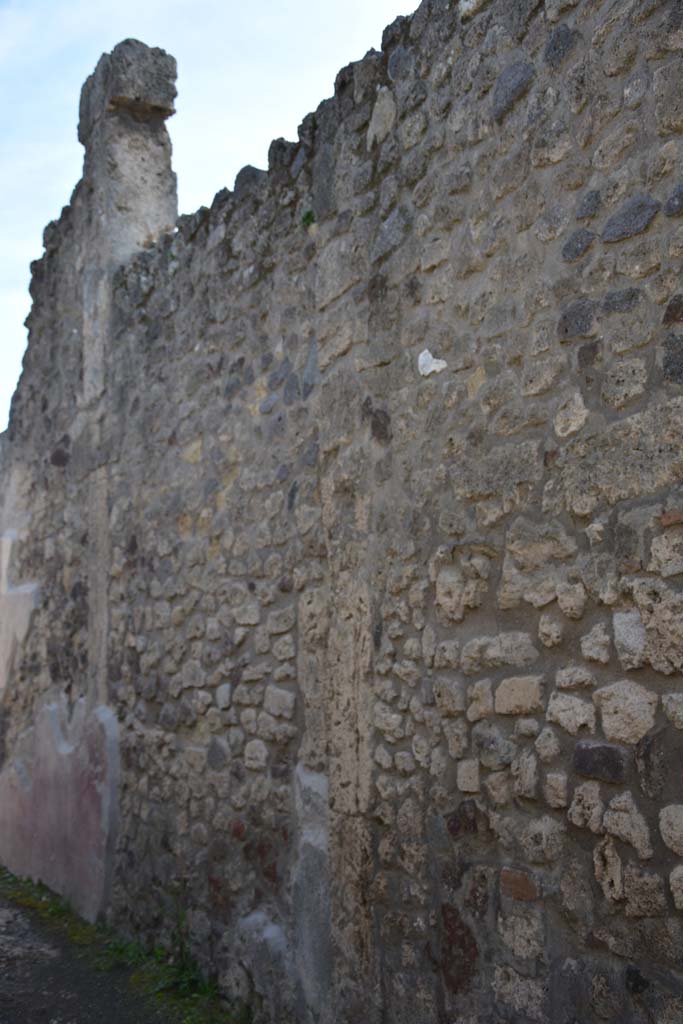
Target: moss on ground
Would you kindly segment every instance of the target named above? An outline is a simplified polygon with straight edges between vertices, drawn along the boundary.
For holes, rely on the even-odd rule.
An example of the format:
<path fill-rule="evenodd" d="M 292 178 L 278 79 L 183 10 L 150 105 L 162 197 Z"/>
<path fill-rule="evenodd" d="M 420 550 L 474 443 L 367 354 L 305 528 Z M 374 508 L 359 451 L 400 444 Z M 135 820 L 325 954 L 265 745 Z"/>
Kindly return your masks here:
<path fill-rule="evenodd" d="M 189 956 L 184 936 L 180 936 L 178 949 L 170 952 L 162 949 L 146 950 L 136 943 L 121 938 L 106 926 L 88 924 L 74 912 L 66 901 L 44 886 L 15 876 L 0 866 L 0 894 L 9 902 L 34 914 L 46 925 L 60 933 L 78 951 L 77 955 L 87 957 L 94 970 L 105 972 L 124 972 L 131 988 L 151 1005 L 163 1010 L 170 1024 L 250 1024 L 252 1018 L 248 1007 L 228 1008 L 220 998 L 215 983 L 204 979 L 196 962 Z"/>

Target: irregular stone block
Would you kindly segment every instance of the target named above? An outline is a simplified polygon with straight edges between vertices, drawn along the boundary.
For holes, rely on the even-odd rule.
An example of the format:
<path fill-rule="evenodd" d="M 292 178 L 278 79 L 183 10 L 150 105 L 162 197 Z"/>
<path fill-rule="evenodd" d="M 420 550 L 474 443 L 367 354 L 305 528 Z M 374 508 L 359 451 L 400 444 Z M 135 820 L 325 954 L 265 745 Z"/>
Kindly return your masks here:
<path fill-rule="evenodd" d="M 546 775 L 543 786 L 543 791 L 544 797 L 549 806 L 555 809 L 560 809 L 566 807 L 568 803 L 568 779 L 566 773 L 550 773 Z"/>
<path fill-rule="evenodd" d="M 657 573 L 665 578 L 683 574 L 683 528 L 674 526 L 666 530 L 664 534 L 653 538 L 651 546 L 651 559 L 647 568 L 651 572 Z M 643 627 L 643 634 L 645 638 L 645 631 Z M 642 647 L 645 648 L 645 640 Z"/>
<path fill-rule="evenodd" d="M 540 641 L 545 647 L 550 648 L 558 646 L 562 643 L 563 635 L 563 625 L 561 621 L 549 613 L 544 613 L 539 620 L 538 636 Z"/>
<path fill-rule="evenodd" d="M 498 914 L 498 931 L 505 946 L 519 959 L 534 959 L 542 954 L 544 943 L 542 921 L 532 907 L 525 913 Z"/>
<path fill-rule="evenodd" d="M 498 727 L 487 721 L 480 721 L 472 730 L 472 742 L 473 748 L 478 754 L 481 764 L 486 768 L 494 771 L 499 770 L 510 765 L 517 750 L 516 744 L 513 740 L 505 738 Z"/>
<path fill-rule="evenodd" d="M 480 772 L 479 761 L 474 759 L 466 759 L 459 762 L 457 766 L 457 786 L 460 791 L 466 793 L 478 793 L 480 789 Z"/>
<path fill-rule="evenodd" d="M 659 699 L 657 695 L 629 680 L 623 680 L 598 690 L 593 695 L 593 699 L 601 714 L 602 725 L 606 735 L 609 740 L 634 744 L 644 737 L 654 725 L 656 711 Z"/>
<path fill-rule="evenodd" d="M 677 324 L 683 322 L 683 295 L 677 294 L 671 299 L 666 308 L 662 322 L 665 325 Z"/>
<path fill-rule="evenodd" d="M 409 216 L 403 208 L 397 207 L 381 225 L 371 251 L 371 262 L 377 262 L 383 259 L 401 245 L 409 230 L 410 224 Z"/>
<path fill-rule="evenodd" d="M 564 850 L 566 839 L 566 829 L 564 824 L 549 816 L 544 816 L 521 827 L 518 833 L 518 840 L 529 863 L 534 864 L 553 863 L 560 858 Z"/>
<path fill-rule="evenodd" d="M 481 605 L 488 587 L 485 577 L 481 578 L 476 572 L 466 572 L 459 566 L 446 566 L 440 570 L 436 580 L 436 592 L 435 597 L 437 608 L 445 620 L 459 622 L 463 620 L 467 609 L 475 609 Z"/>
<path fill-rule="evenodd" d="M 679 384 L 683 383 L 683 337 L 671 333 L 665 339 L 663 345 L 664 356 L 663 359 L 663 372 L 665 379 L 673 382 Z"/>
<path fill-rule="evenodd" d="M 683 730 L 683 693 L 666 694 L 662 698 L 662 702 L 665 713 L 667 717 L 677 729 Z"/>
<path fill-rule="evenodd" d="M 519 797 L 531 800 L 536 799 L 538 784 L 538 762 L 535 754 L 528 750 L 524 750 L 514 759 L 511 765 L 511 773 L 514 780 L 514 792 Z"/>
<path fill-rule="evenodd" d="M 524 677 L 511 677 L 500 683 L 495 694 L 495 713 L 506 715 L 524 715 L 543 708 L 543 676 L 526 676 Z"/>
<path fill-rule="evenodd" d="M 661 203 L 655 200 L 650 195 L 642 194 L 632 198 L 626 203 L 607 222 L 602 233 L 602 242 L 613 243 L 627 239 L 643 232 L 647 229 L 661 208 Z"/>
<path fill-rule="evenodd" d="M 602 308 L 604 314 L 609 316 L 615 314 L 632 312 L 639 304 L 643 298 L 642 292 L 639 289 L 633 288 L 615 290 L 608 292 L 603 299 Z"/>
<path fill-rule="evenodd" d="M 244 761 L 245 767 L 251 770 L 259 771 L 265 769 L 268 761 L 268 750 L 265 744 L 259 739 L 253 739 L 246 742 L 244 753 Z"/>
<path fill-rule="evenodd" d="M 587 728 L 591 733 L 595 731 L 596 716 L 594 707 L 588 702 L 574 696 L 556 691 L 551 696 L 548 704 L 547 715 L 547 720 L 556 724 L 572 735 L 576 735 L 582 728 Z"/>
<path fill-rule="evenodd" d="M 600 191 L 596 190 L 590 190 L 581 199 L 577 207 L 575 216 L 579 220 L 588 220 L 593 218 L 600 210 L 602 206 L 602 199 Z"/>
<path fill-rule="evenodd" d="M 544 763 L 548 763 L 558 757 L 561 751 L 560 744 L 555 733 L 550 727 L 546 727 L 539 735 L 535 743 L 535 748 L 538 753 L 540 758 Z"/>
<path fill-rule="evenodd" d="M 558 335 L 561 341 L 569 341 L 579 338 L 590 337 L 596 333 L 595 318 L 595 303 L 591 300 L 584 297 L 573 302 L 563 311 L 558 324 Z"/>
<path fill-rule="evenodd" d="M 669 880 L 672 896 L 677 910 L 683 910 L 683 865 L 678 865 L 670 872 Z"/>
<path fill-rule="evenodd" d="M 492 685 L 491 680 L 481 680 L 469 687 L 468 694 L 468 705 L 466 715 L 468 721 L 475 723 L 491 715 L 494 709 L 494 703 Z"/>
<path fill-rule="evenodd" d="M 395 100 L 392 91 L 386 87 L 381 87 L 377 95 L 367 134 L 367 148 L 369 152 L 376 145 L 384 141 L 393 127 L 396 120 L 397 113 Z"/>
<path fill-rule="evenodd" d="M 494 88 L 492 108 L 493 118 L 500 122 L 519 100 L 523 97 L 530 87 L 535 77 L 535 67 L 528 61 L 518 61 L 506 67 L 499 77 Z"/>
<path fill-rule="evenodd" d="M 655 113 L 657 130 L 660 135 L 683 132 L 683 98 L 679 86 L 683 62 L 679 59 L 658 68 L 655 72 L 653 78 L 653 89 L 655 100 Z"/>
<path fill-rule="evenodd" d="M 650 579 L 635 579 L 631 587 L 634 600 L 641 613 L 647 636 L 646 656 L 649 662 L 657 671 L 669 674 L 683 667 L 683 600 L 680 594 L 661 581 Z"/>
<path fill-rule="evenodd" d="M 613 613 L 613 624 L 614 640 L 618 658 L 623 668 L 627 670 L 639 668 L 645 664 L 646 633 L 640 613 L 636 608 L 626 611 Z"/>
<path fill-rule="evenodd" d="M 554 420 L 554 428 L 557 436 L 563 438 L 575 433 L 583 427 L 588 417 L 588 410 L 580 393 L 576 392 L 562 403 L 559 407 Z"/>
<path fill-rule="evenodd" d="M 388 742 L 393 743 L 402 738 L 405 734 L 405 728 L 403 719 L 403 715 L 398 712 L 392 711 L 391 707 L 382 701 L 378 701 L 375 705 L 374 710 L 374 722 L 375 726 L 385 737 Z"/>
<path fill-rule="evenodd" d="M 567 506 L 578 514 L 589 515 L 601 499 L 612 505 L 622 499 L 650 494 L 683 478 L 683 456 L 679 442 L 683 411 L 683 399 L 675 398 L 668 401 L 657 402 L 650 408 L 609 425 L 596 436 L 585 438 L 581 434 L 569 447 L 560 472 Z"/>
<path fill-rule="evenodd" d="M 579 741 L 574 749 L 573 764 L 574 771 L 579 775 L 616 785 L 625 782 L 628 763 L 627 751 L 617 746 L 599 741 Z"/>
<path fill-rule="evenodd" d="M 568 819 L 576 828 L 587 829 L 596 834 L 602 832 L 602 822 L 604 807 L 600 794 L 600 788 L 598 782 L 589 782 L 577 786 L 574 792 L 573 799 L 567 814 Z"/>
<path fill-rule="evenodd" d="M 557 584 L 557 600 L 559 608 L 568 618 L 576 620 L 580 619 L 584 613 L 587 600 L 587 593 L 583 583 L 579 582 L 575 583 L 562 582 Z"/>
<path fill-rule="evenodd" d="M 602 889 L 605 898 L 611 901 L 621 901 L 624 897 L 623 873 L 622 862 L 611 836 L 607 836 L 595 847 L 593 856 L 595 877 Z"/>
<path fill-rule="evenodd" d="M 625 912 L 628 918 L 654 917 L 666 913 L 667 907 L 664 884 L 664 880 L 657 874 L 640 871 L 636 866 L 629 864 L 626 868 L 624 876 L 624 890 L 626 902 Z"/>
<path fill-rule="evenodd" d="M 611 835 L 633 846 L 641 859 L 648 859 L 654 856 L 650 838 L 650 831 L 644 818 L 638 810 L 631 793 L 628 791 L 612 799 L 603 817 L 603 829 Z"/>
<path fill-rule="evenodd" d="M 683 805 L 669 805 L 661 810 L 659 814 L 659 827 L 662 838 L 667 847 L 680 856 L 683 856 Z"/>
<path fill-rule="evenodd" d="M 209 770 L 217 772 L 223 771 L 227 765 L 230 759 L 230 749 L 226 742 L 220 738 L 214 737 L 209 745 L 207 752 L 207 766 Z"/>
<path fill-rule="evenodd" d="M 216 703 L 219 709 L 224 710 L 228 709 L 231 705 L 232 691 L 232 685 L 229 683 L 224 683 L 219 686 L 216 691 Z"/>
<path fill-rule="evenodd" d="M 277 718 L 282 718 L 291 719 L 294 713 L 296 702 L 296 694 L 285 689 L 274 685 L 270 685 L 266 687 L 263 704 L 265 711 Z"/>
<path fill-rule="evenodd" d="M 584 665 L 571 665 L 557 671 L 555 682 L 559 690 L 572 690 L 582 688 L 591 688 L 595 686 L 595 679 L 592 673 Z"/>
<path fill-rule="evenodd" d="M 463 719 L 445 720 L 442 725 L 442 730 L 446 740 L 450 757 L 457 760 L 465 754 L 469 746 L 469 736 L 467 724 Z"/>
<path fill-rule="evenodd" d="M 610 656 L 611 640 L 604 623 L 597 623 L 588 634 L 581 638 L 581 650 L 583 655 L 587 660 L 604 664 L 609 662 Z"/>
<path fill-rule="evenodd" d="M 501 895 L 509 897 L 517 901 L 530 902 L 538 900 L 541 895 L 540 889 L 533 875 L 523 871 L 510 868 L 502 868 L 500 876 L 500 887 Z"/>
<path fill-rule="evenodd" d="M 466 704 L 465 689 L 464 685 L 461 681 L 445 678 L 438 678 L 433 685 L 434 698 L 438 709 L 444 717 L 454 717 L 464 712 Z"/>
<path fill-rule="evenodd" d="M 647 381 L 648 373 L 645 361 L 639 358 L 624 359 L 613 365 L 607 370 L 601 391 L 601 396 L 604 402 L 613 408 L 619 409 L 623 407 L 630 401 L 638 397 L 644 392 Z"/>
<path fill-rule="evenodd" d="M 580 38 L 579 33 L 571 29 L 567 23 L 562 23 L 552 31 L 544 52 L 544 60 L 554 71 L 558 68 L 575 47 Z"/>
<path fill-rule="evenodd" d="M 664 208 L 664 212 L 667 217 L 674 218 L 683 216 L 683 184 L 679 184 L 665 202 Z"/>
<path fill-rule="evenodd" d="M 581 257 L 590 249 L 596 237 L 594 233 L 585 228 L 579 228 L 570 236 L 564 244 L 561 251 L 562 257 L 566 262 L 573 262 Z"/>
<path fill-rule="evenodd" d="M 493 636 L 485 636 L 469 641 L 465 646 L 462 653 L 462 669 L 467 674 L 474 674 L 482 669 L 509 666 L 515 668 L 521 668 L 531 664 L 538 658 L 538 652 L 533 643 L 529 634 L 517 631 L 512 631 Z"/>
<path fill-rule="evenodd" d="M 484 787 L 489 798 L 495 807 L 503 807 L 510 803 L 511 795 L 511 782 L 509 772 L 505 771 L 496 771 L 489 774 L 484 782 Z"/>

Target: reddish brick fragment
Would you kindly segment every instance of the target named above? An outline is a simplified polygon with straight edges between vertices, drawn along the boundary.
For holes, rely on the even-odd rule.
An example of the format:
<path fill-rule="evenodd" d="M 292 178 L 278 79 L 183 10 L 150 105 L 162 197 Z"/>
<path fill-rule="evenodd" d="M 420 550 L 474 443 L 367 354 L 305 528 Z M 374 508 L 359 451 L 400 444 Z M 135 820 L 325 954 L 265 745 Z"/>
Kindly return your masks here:
<path fill-rule="evenodd" d="M 540 892 L 534 878 L 527 873 L 509 868 L 503 868 L 500 877 L 500 886 L 502 894 L 519 901 L 531 902 L 540 898 Z"/>

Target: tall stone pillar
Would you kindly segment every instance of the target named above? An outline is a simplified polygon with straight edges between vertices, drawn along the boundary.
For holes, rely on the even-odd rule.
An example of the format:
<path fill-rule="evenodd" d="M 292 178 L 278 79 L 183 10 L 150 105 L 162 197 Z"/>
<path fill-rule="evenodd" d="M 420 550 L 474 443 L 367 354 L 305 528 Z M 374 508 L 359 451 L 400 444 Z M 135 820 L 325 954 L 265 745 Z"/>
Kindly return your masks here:
<path fill-rule="evenodd" d="M 31 332 L 30 346 L 39 351 L 48 346 L 67 354 L 80 339 L 82 380 L 74 382 L 75 404 L 67 423 L 70 440 L 79 450 L 79 463 L 67 480 L 77 516 L 87 527 L 82 571 L 87 591 L 87 672 L 58 680 L 43 666 L 48 683 L 0 759 L 0 861 L 19 874 L 39 879 L 66 896 L 83 915 L 95 920 L 107 907 L 117 827 L 119 762 L 119 724 L 110 703 L 108 670 L 109 590 L 111 569 L 108 420 L 115 413 L 107 392 L 107 354 L 112 338 L 113 279 L 117 269 L 135 254 L 174 228 L 177 214 L 176 181 L 171 168 L 171 144 L 164 122 L 174 111 L 176 63 L 166 52 L 127 39 L 101 60 L 81 91 L 79 138 L 85 147 L 84 175 L 51 238 L 50 272 L 61 281 L 68 280 L 78 314 L 69 321 L 81 325 L 67 331 L 58 311 L 44 313 L 50 297 L 37 292 L 42 311 L 39 327 Z M 9 562 L 10 543 L 20 529 L 30 542 L 32 531 L 53 529 L 58 539 L 63 510 L 57 506 L 51 521 L 49 483 L 38 465 L 27 464 L 21 448 L 31 454 L 31 422 L 21 423 L 26 436 L 7 444 L 2 461 L 3 504 L 0 520 L 3 568 L 0 577 L 0 608 L 5 610 L 0 638 L 0 697 L 30 635 L 31 612 L 42 589 L 41 628 L 47 633 L 43 649 L 59 641 L 59 610 L 49 606 L 55 580 L 15 586 Z M 24 478 L 42 517 L 40 525 L 25 502 L 9 501 L 9 481 Z"/>
<path fill-rule="evenodd" d="M 89 644 L 89 704 L 107 701 L 108 585 L 110 557 L 107 467 L 102 447 L 106 399 L 105 352 L 111 333 L 112 278 L 117 268 L 139 250 L 152 244 L 159 236 L 173 229 L 177 215 L 176 179 L 171 167 L 171 146 L 164 120 L 174 113 L 176 61 L 162 50 L 152 49 L 135 40 L 126 40 L 102 58 L 81 92 L 79 138 L 86 150 L 81 196 L 87 214 L 83 226 L 82 256 L 83 304 L 83 404 L 89 424 L 93 470 L 89 480 Z"/>

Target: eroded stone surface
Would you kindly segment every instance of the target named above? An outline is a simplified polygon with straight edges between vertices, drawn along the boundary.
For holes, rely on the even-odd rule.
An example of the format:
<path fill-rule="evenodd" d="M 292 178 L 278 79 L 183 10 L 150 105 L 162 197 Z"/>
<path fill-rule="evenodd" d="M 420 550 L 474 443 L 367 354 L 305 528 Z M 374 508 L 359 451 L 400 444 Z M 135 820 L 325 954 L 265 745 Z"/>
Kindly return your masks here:
<path fill-rule="evenodd" d="M 543 676 L 520 676 L 509 678 L 500 683 L 495 693 L 495 709 L 498 714 L 507 715 L 518 715 L 531 713 L 543 707 Z"/>
<path fill-rule="evenodd" d="M 597 690 L 593 695 L 593 699 L 600 712 L 602 725 L 607 739 L 614 741 L 635 744 L 647 734 L 654 724 L 658 698 L 656 694 L 629 680 L 624 680 Z"/>
<path fill-rule="evenodd" d="M 620 839 L 634 847 L 642 859 L 650 859 L 653 855 L 649 829 L 644 818 L 638 809 L 630 791 L 613 798 L 610 802 L 603 818 L 603 827 L 606 832 L 615 837 Z"/>
<path fill-rule="evenodd" d="M 661 810 L 659 816 L 659 826 L 661 835 L 664 842 L 669 848 L 679 855 L 683 857 L 683 805 L 669 805 Z"/>
<path fill-rule="evenodd" d="M 548 721 L 555 723 L 574 736 L 583 728 L 587 728 L 590 733 L 594 732 L 596 720 L 595 709 L 589 701 L 565 693 L 557 692 L 552 693 L 548 703 L 547 714 Z"/>

